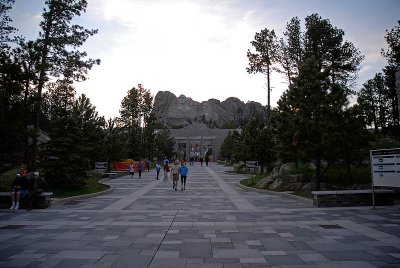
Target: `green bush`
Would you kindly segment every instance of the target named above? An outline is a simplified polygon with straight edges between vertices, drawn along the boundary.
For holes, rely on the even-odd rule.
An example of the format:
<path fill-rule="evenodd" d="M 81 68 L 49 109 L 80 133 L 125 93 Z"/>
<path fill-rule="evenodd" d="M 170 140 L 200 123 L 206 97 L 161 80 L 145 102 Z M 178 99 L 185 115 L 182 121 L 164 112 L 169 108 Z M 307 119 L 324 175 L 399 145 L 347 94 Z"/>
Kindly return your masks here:
<path fill-rule="evenodd" d="M 262 179 L 266 177 L 266 175 L 264 174 L 257 174 L 247 179 L 241 180 L 240 183 L 245 186 L 251 187 L 255 187 L 256 184 Z"/>
<path fill-rule="evenodd" d="M 370 166 L 352 166 L 350 169 L 350 174 L 347 174 L 346 168 L 343 166 L 338 165 L 330 167 L 327 171 L 326 176 L 326 183 L 332 185 L 340 187 L 349 187 L 355 184 L 371 184 L 371 179 Z"/>
<path fill-rule="evenodd" d="M 20 170 L 19 168 L 14 168 L 12 169 L 7 171 L 1 174 L 0 175 L 0 191 L 2 192 L 6 192 L 10 191 L 11 187 L 11 185 L 16 176 L 17 173 L 21 171 Z"/>
<path fill-rule="evenodd" d="M 110 187 L 102 184 L 97 181 L 101 178 L 101 174 L 92 172 L 88 172 L 84 179 L 79 179 L 80 183 L 85 185 L 84 187 L 74 188 L 72 189 L 53 185 L 49 185 L 46 191 L 50 191 L 53 192 L 54 197 L 59 198 L 74 196 L 85 194 L 93 193 L 103 191 Z M 10 191 L 11 185 L 16 175 L 20 170 L 19 168 L 15 168 L 1 174 L 0 175 L 0 192 L 6 192 Z M 47 178 L 45 177 L 45 178 L 47 182 Z"/>
<path fill-rule="evenodd" d="M 311 168 L 310 163 L 304 164 L 306 163 L 299 163 L 298 168 L 294 171 L 298 174 L 303 174 L 306 180 L 311 180 L 312 177 L 313 178 L 315 171 L 315 170 Z"/>
<path fill-rule="evenodd" d="M 106 185 L 99 183 L 99 181 L 101 177 L 101 173 L 99 173 L 88 171 L 86 174 L 85 179 L 81 179 L 84 181 L 85 186 L 78 189 L 64 188 L 59 188 L 61 187 L 54 188 L 52 187 L 48 190 L 53 192 L 54 196 L 54 197 L 61 198 L 72 196 L 94 193 L 103 191 L 109 189 L 110 187 Z"/>

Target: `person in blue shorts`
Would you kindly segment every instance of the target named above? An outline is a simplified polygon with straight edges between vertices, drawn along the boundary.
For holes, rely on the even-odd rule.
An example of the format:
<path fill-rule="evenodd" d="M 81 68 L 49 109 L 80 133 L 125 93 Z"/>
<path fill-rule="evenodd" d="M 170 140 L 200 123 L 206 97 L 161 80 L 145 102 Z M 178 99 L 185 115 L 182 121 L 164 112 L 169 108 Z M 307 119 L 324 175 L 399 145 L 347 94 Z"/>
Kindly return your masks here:
<path fill-rule="evenodd" d="M 185 190 L 186 182 L 188 171 L 188 169 L 185 162 L 182 162 L 181 165 L 180 169 L 179 167 L 179 171 L 181 178 L 181 189 L 182 191 Z"/>
<path fill-rule="evenodd" d="M 26 177 L 22 176 L 18 173 L 12 184 L 11 191 L 11 198 L 12 204 L 10 208 L 12 210 L 18 210 L 20 207 L 20 200 L 28 193 L 29 183 L 28 179 Z"/>

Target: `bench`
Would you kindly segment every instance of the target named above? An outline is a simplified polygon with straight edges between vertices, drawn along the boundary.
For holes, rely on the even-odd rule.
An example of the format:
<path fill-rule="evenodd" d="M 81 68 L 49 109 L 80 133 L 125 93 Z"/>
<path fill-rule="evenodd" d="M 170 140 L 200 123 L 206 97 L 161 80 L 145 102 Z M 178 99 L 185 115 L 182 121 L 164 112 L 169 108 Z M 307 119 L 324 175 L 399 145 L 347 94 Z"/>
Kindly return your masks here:
<path fill-rule="evenodd" d="M 51 206 L 51 198 L 53 194 L 53 192 L 41 192 L 43 193 L 34 196 L 33 202 L 32 204 L 34 209 L 43 209 L 47 208 Z M 8 209 L 11 205 L 11 193 L 9 192 L 0 192 L 0 209 Z M 20 202 L 20 208 L 22 209 L 26 209 L 28 205 L 27 199 L 26 198 L 22 198 Z"/>
<path fill-rule="evenodd" d="M 110 172 L 106 172 L 102 173 L 102 178 L 106 178 L 111 179 L 116 178 L 130 174 L 129 173 L 129 171 L 114 171 Z"/>
<path fill-rule="evenodd" d="M 116 173 L 120 175 L 128 175 L 129 174 L 129 170 L 124 170 L 126 171 L 122 170 L 116 170 L 111 172 Z"/>
<path fill-rule="evenodd" d="M 103 173 L 102 176 L 102 178 L 110 178 L 108 179 L 116 178 L 118 175 L 118 173 L 114 172 L 106 172 L 108 173 Z"/>
<path fill-rule="evenodd" d="M 317 207 L 338 207 L 361 206 L 373 206 L 372 195 L 372 189 L 368 190 L 349 190 L 327 191 L 312 191 L 313 199 L 313 205 Z M 375 205 L 380 206 L 389 205 L 393 205 L 394 201 L 394 190 L 377 189 L 374 190 L 375 194 Z"/>

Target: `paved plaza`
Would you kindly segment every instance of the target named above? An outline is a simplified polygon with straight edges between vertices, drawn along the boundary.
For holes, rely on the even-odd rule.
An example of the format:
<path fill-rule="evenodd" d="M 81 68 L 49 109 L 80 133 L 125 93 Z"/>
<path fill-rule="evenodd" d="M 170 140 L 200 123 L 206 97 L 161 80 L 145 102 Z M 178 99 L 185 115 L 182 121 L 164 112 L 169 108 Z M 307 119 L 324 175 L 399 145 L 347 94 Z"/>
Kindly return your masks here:
<path fill-rule="evenodd" d="M 384 267 L 400 267 L 400 206 L 380 207 L 373 211 L 371 207 L 343 208 L 314 208 L 311 204 L 291 198 L 252 191 L 240 187 L 236 184 L 244 176 L 225 173 L 228 168 L 214 164 L 203 168 L 198 166 L 190 167 L 186 191 L 172 191 L 172 181 L 155 180 L 155 170 L 143 173 L 142 178 L 126 176 L 108 181 L 115 191 L 107 194 L 87 199 L 74 200 L 42 210 L 24 211 L 0 210 L 0 267 L 165 267 L 210 268 L 263 267 L 349 267 L 353 268 Z"/>

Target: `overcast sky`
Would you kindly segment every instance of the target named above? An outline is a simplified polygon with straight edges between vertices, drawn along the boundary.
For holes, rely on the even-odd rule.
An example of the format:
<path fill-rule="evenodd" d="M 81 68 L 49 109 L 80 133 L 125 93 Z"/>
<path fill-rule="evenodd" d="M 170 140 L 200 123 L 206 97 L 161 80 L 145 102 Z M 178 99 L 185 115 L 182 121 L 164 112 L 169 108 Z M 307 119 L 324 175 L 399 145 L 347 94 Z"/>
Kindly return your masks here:
<path fill-rule="evenodd" d="M 159 91 L 169 90 L 178 96 L 183 94 L 197 101 L 203 101 L 214 98 L 222 101 L 229 97 L 237 97 L 243 101 L 256 101 L 266 105 L 267 101 L 266 80 L 262 74 L 247 74 L 248 60 L 246 54 L 255 33 L 265 28 L 272 29 L 281 37 L 287 22 L 296 15 L 303 23 L 306 16 L 317 13 L 324 19 L 329 19 L 332 25 L 345 31 L 345 39 L 354 44 L 365 56 L 359 76 L 357 90 L 366 80 L 371 78 L 387 64 L 380 54 L 381 49 L 386 47 L 385 30 L 394 28 L 400 18 L 400 0 L 286 0 L 146 0 L 88 0 L 87 12 L 75 21 L 86 28 L 98 29 L 99 33 L 88 40 L 83 47 L 90 57 L 102 59 L 101 65 L 93 67 L 89 74 L 89 80 L 76 84 L 78 94 L 85 93 L 96 107 L 99 114 L 107 118 L 119 116 L 120 103 L 128 90 L 140 83 L 155 95 Z M 29 39 L 37 38 L 45 0 L 17 0 L 10 15 L 13 20 L 13 25 L 19 29 L 19 33 Z M 272 77 L 272 88 L 271 105 L 274 106 L 287 85 L 278 73 Z"/>

